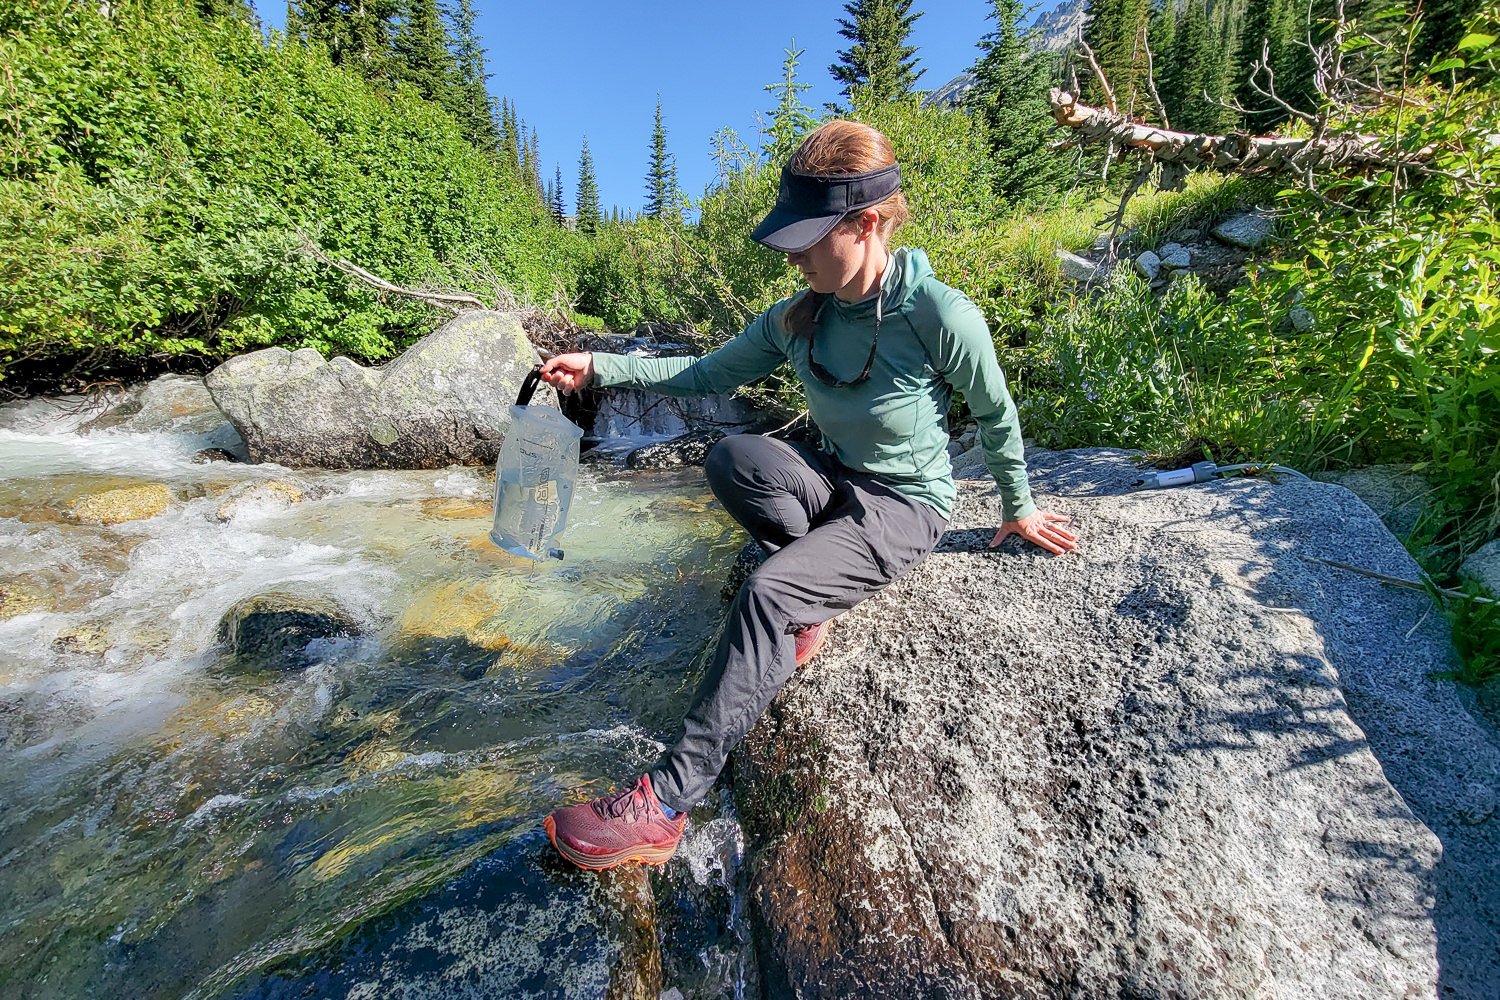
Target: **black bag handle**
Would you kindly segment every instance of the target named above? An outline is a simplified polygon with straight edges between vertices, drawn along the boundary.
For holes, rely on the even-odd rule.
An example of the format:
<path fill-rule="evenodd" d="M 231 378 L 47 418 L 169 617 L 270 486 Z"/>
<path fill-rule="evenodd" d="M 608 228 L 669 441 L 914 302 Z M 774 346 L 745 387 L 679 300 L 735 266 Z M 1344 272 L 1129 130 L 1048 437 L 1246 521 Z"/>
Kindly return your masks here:
<path fill-rule="evenodd" d="M 541 365 L 533 367 L 523 380 L 516 401 L 516 405 L 525 406 L 529 404 L 541 380 Z"/>

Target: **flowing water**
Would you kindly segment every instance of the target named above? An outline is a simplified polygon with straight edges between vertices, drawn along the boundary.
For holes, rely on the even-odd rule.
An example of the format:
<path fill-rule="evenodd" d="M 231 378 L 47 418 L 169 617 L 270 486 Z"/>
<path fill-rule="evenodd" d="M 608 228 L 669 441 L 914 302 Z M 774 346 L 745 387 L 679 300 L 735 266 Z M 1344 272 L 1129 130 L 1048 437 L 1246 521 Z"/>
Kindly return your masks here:
<path fill-rule="evenodd" d="M 538 824 L 559 801 L 604 790 L 650 763 L 672 736 L 722 612 L 718 591 L 741 537 L 707 494 L 700 472 L 641 474 L 586 467 L 574 495 L 563 560 L 536 564 L 500 553 L 486 538 L 493 478 L 482 468 L 413 472 L 320 472 L 192 460 L 199 449 L 239 447 L 196 380 L 166 378 L 100 418 L 97 401 L 34 401 L 0 408 L 0 997 L 392 996 L 589 997 L 674 988 L 685 997 L 742 996 L 755 979 L 742 912 L 739 830 L 726 800 L 695 811 L 680 856 L 662 870 L 603 878 L 575 871 L 555 857 Z M 238 601 L 272 592 L 339 609 L 347 633 L 314 641 L 296 666 L 229 655 L 219 622 Z"/>

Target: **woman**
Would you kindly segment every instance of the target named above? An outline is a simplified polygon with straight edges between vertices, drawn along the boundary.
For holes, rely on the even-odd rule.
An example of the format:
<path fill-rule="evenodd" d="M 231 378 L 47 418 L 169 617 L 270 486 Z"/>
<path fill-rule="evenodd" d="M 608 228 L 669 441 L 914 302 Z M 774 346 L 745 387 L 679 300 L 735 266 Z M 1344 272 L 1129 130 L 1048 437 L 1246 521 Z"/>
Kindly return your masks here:
<path fill-rule="evenodd" d="M 642 358 L 596 353 L 561 354 L 543 365 L 543 378 L 566 393 L 588 385 L 640 387 L 678 396 L 720 393 L 761 378 L 789 361 L 803 384 L 810 415 L 824 436 L 819 449 L 755 435 L 726 436 L 710 453 L 704 468 L 714 494 L 770 556 L 741 587 L 676 743 L 655 769 L 609 796 L 553 812 L 543 823 L 558 852 L 581 867 L 598 870 L 633 860 L 660 865 L 674 854 L 690 809 L 706 794 L 734 747 L 796 668 L 817 654 L 832 618 L 906 574 L 932 551 L 946 527 L 956 491 L 951 475 L 946 417 L 953 389 L 962 392 L 979 426 L 987 464 L 1000 489 L 1004 520 L 991 545 L 1014 533 L 1058 555 L 1078 544 L 1065 516 L 1036 510 L 1029 494 L 1019 424 L 983 317 L 965 295 L 937 281 L 922 250 L 887 251 L 887 240 L 909 216 L 891 143 L 881 132 L 860 123 L 833 120 L 808 135 L 783 171 L 776 205 L 751 238 L 783 253 L 810 288 L 771 307 L 728 344 L 702 358 Z"/>

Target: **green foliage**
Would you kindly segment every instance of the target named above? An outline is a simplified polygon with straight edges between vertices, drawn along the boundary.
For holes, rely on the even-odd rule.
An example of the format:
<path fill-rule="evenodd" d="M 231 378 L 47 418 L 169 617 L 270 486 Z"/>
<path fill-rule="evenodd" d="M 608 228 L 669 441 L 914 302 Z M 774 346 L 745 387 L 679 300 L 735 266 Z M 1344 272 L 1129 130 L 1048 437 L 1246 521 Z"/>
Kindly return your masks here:
<path fill-rule="evenodd" d="M 1445 599 L 1445 610 L 1449 620 L 1456 650 L 1459 655 L 1460 667 L 1448 676 L 1467 684 L 1478 685 L 1489 683 L 1500 677 L 1500 606 L 1474 601 L 1475 597 L 1489 597 L 1480 586 L 1470 584 L 1465 590 L 1471 599 L 1449 598 Z"/>
<path fill-rule="evenodd" d="M 212 359 L 274 342 L 379 360 L 431 324 L 427 312 L 398 300 L 384 300 L 303 253 L 301 235 L 400 284 L 451 285 L 473 270 L 484 271 L 521 299 L 550 299 L 560 277 L 567 287 L 583 251 L 573 238 L 548 225 L 536 198 L 467 141 L 453 120 L 404 84 L 390 94 L 333 65 L 322 47 L 262 36 L 249 23 L 233 18 L 200 19 L 190 2 L 117 3 L 109 18 L 82 0 L 25 0 L 0 15 L 0 60 L 11 73 L 0 140 L 0 364 L 86 357 L 203 355 Z"/>
<path fill-rule="evenodd" d="M 396 20 L 400 10 L 400 0 L 289 0 L 287 22 L 288 34 L 324 45 L 335 65 L 345 66 L 373 80 L 386 78 Z"/>
<path fill-rule="evenodd" d="M 906 44 L 914 24 L 923 13 L 909 13 L 913 0 L 851 0 L 843 6 L 849 17 L 839 19 L 840 35 L 852 43 L 849 49 L 838 51 L 839 61 L 829 67 L 831 75 L 842 85 L 844 97 L 853 99 L 857 91 L 865 91 L 867 99 L 877 103 L 895 100 L 911 93 L 926 69 L 916 69 L 916 47 Z"/>

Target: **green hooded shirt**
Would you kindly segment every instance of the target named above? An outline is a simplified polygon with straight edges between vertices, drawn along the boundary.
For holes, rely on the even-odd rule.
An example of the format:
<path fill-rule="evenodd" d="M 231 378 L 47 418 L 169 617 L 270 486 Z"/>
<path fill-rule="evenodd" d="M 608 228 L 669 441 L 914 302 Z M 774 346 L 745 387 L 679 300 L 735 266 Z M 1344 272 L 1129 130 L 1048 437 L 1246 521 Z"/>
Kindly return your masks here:
<path fill-rule="evenodd" d="M 780 318 L 795 296 L 775 303 L 732 340 L 707 356 L 654 358 L 594 353 L 594 386 L 628 386 L 679 396 L 725 393 L 763 377 L 789 361 L 802 384 L 810 415 L 823 435 L 823 447 L 847 467 L 875 475 L 900 492 L 930 505 L 947 519 L 956 496 L 948 451 L 947 414 L 954 389 L 962 393 L 978 425 L 987 467 L 998 483 L 1005 520 L 1016 520 L 1033 512 L 1017 411 L 996 358 L 993 341 L 980 311 L 965 295 L 937 280 L 922 249 L 895 250 L 882 278 L 878 344 L 868 380 L 854 386 L 831 387 L 814 376 L 809 366 L 808 338 L 785 331 Z M 829 295 L 813 335 L 812 356 L 838 381 L 857 379 L 869 355 L 876 329 L 877 295 L 851 305 Z"/>

